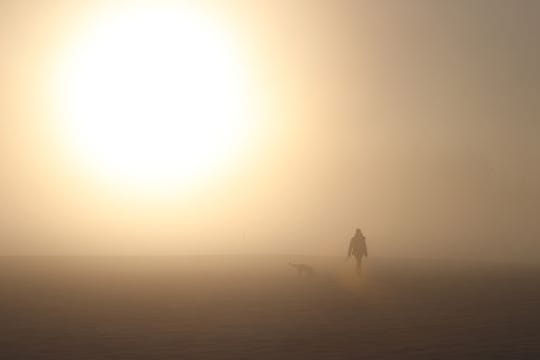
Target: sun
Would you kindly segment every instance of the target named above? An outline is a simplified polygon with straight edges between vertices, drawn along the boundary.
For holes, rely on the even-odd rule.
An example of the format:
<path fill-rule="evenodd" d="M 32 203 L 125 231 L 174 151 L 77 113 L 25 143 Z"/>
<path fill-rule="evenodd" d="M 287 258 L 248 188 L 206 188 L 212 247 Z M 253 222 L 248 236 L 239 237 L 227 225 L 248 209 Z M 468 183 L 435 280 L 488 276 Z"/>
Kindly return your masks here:
<path fill-rule="evenodd" d="M 188 7 L 148 5 L 112 10 L 99 17 L 76 36 L 62 60 L 56 74 L 55 86 L 61 114 L 63 135 L 77 159 L 97 175 L 121 186 L 140 189 L 159 189 L 183 186 L 212 176 L 233 163 L 239 156 L 249 151 L 248 145 L 256 130 L 257 123 L 253 115 L 253 89 L 250 85 L 246 62 L 232 35 L 214 19 Z"/>

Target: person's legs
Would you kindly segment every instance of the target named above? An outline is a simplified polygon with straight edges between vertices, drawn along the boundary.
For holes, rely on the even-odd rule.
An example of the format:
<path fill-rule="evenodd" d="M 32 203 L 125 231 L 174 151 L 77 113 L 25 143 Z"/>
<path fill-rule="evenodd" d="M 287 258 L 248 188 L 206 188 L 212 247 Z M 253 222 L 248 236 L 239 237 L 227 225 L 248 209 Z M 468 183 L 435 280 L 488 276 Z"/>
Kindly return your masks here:
<path fill-rule="evenodd" d="M 356 267 L 356 271 L 358 275 L 361 275 L 362 261 L 362 257 L 358 255 L 356 255 L 356 263 L 357 261 Z"/>

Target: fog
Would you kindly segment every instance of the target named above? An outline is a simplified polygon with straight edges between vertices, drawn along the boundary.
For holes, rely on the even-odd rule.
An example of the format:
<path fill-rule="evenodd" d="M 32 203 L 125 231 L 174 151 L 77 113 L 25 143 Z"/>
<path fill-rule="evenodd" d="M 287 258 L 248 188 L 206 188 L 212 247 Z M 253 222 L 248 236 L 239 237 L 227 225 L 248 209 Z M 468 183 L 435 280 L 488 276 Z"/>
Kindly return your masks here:
<path fill-rule="evenodd" d="M 201 187 L 184 189 L 159 200 L 114 190 L 88 176 L 59 143 L 47 92 L 48 72 L 56 54 L 79 24 L 105 2 L 0 0 L 0 178 L 0 254 L 122 254 L 281 253 L 345 255 L 347 243 L 357 226 L 365 232 L 371 255 L 385 257 L 426 257 L 538 261 L 540 257 L 540 228 L 536 220 L 540 205 L 540 133 L 538 92 L 540 84 L 540 47 L 536 35 L 540 30 L 540 3 L 535 1 L 351 1 L 204 1 L 204 6 L 230 23 L 251 62 L 251 70 L 261 84 L 269 125 L 263 139 L 246 161 Z"/>

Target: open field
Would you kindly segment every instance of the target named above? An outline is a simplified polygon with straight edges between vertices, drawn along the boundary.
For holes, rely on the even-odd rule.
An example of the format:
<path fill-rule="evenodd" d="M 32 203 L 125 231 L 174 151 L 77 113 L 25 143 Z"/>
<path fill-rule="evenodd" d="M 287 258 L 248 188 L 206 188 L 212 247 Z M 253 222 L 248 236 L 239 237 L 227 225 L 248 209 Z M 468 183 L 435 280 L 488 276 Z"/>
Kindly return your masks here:
<path fill-rule="evenodd" d="M 540 268 L 529 266 L 423 260 L 370 259 L 360 280 L 354 277 L 353 263 L 344 263 L 342 258 L 284 256 L 245 256 L 126 257 L 0 257 L 0 312 L 1 320 L 0 349 L 3 359 L 341 359 L 349 358 L 366 359 L 518 359 L 540 358 Z M 290 260 L 309 263 L 316 268 L 318 275 L 312 279 L 300 277 L 286 264 Z"/>

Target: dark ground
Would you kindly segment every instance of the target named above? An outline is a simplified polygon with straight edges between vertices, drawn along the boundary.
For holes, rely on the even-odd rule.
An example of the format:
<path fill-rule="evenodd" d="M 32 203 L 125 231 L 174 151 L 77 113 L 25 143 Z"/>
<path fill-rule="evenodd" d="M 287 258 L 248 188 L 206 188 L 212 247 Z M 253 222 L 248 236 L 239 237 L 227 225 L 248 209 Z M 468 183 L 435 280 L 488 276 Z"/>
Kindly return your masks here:
<path fill-rule="evenodd" d="M 0 257 L 0 315 L 1 319 L 0 354 L 1 359 L 280 359 L 540 359 L 540 268 L 532 266 L 457 262 L 371 259 L 361 281 L 353 277 L 353 263 L 343 263 L 343 259 L 271 256 L 194 256 L 186 257 Z M 285 264 L 290 260 L 313 264 L 319 274 L 314 279 L 300 278 Z"/>

